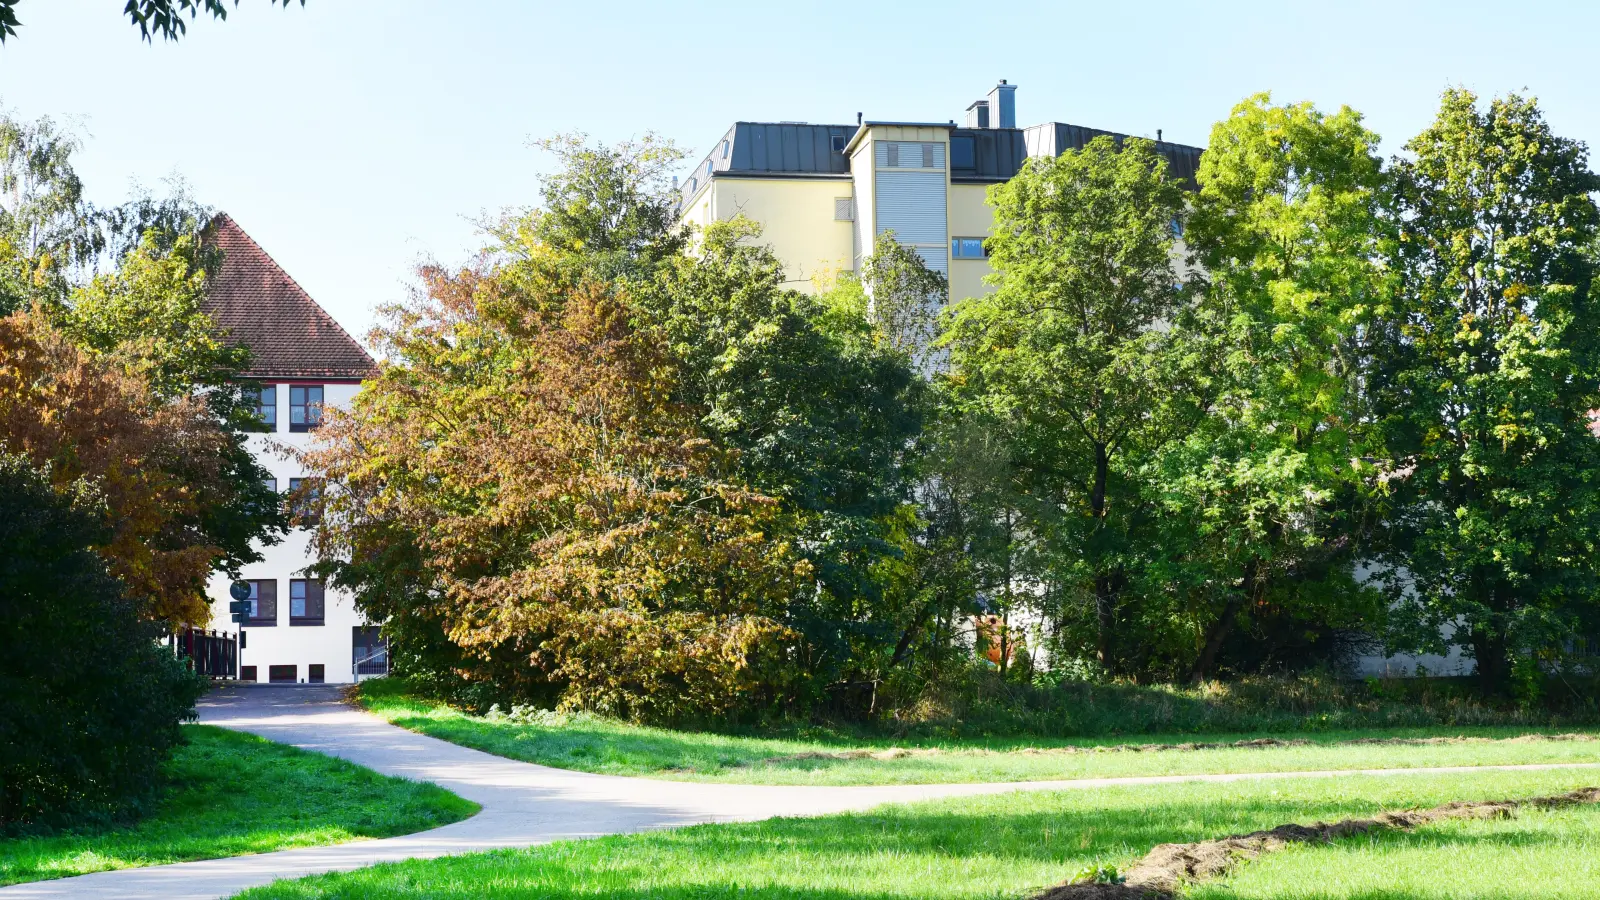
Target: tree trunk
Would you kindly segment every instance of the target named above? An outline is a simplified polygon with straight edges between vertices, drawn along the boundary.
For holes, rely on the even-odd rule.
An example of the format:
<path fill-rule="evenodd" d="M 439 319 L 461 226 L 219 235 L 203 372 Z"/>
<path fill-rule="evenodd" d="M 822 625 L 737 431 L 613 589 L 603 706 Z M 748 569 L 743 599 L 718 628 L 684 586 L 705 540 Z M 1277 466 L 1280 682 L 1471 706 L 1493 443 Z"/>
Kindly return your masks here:
<path fill-rule="evenodd" d="M 1474 628 L 1471 638 L 1480 688 L 1485 697 L 1502 696 L 1509 692 L 1509 657 L 1507 645 L 1503 638 Z"/>
<path fill-rule="evenodd" d="M 1095 600 L 1098 630 L 1097 643 L 1098 662 L 1107 675 L 1116 674 L 1114 655 L 1116 586 L 1111 573 L 1107 571 L 1102 557 L 1103 551 L 1099 548 L 1106 519 L 1106 499 L 1109 470 L 1109 456 L 1105 444 L 1096 444 L 1094 477 L 1090 500 L 1092 517 L 1094 521 L 1091 533 L 1091 545 L 1095 546 L 1093 563 L 1095 574 Z"/>
<path fill-rule="evenodd" d="M 917 632 L 921 629 L 937 607 L 937 599 L 928 602 L 901 635 L 887 667 L 892 668 L 898 665 L 908 657 L 911 646 Z M 936 622 L 935 635 L 935 644 L 938 639 L 938 626 Z"/>
<path fill-rule="evenodd" d="M 1007 509 L 1005 514 L 1006 540 L 1003 573 L 1004 580 L 1003 595 L 1003 603 L 1001 612 L 1000 659 L 999 668 L 1003 679 L 1009 669 L 1010 644 L 1009 637 L 1009 615 L 1013 599 L 1012 595 L 1014 531 L 1014 523 L 1011 509 Z"/>
<path fill-rule="evenodd" d="M 1240 611 L 1254 597 L 1259 564 L 1253 560 L 1245 566 L 1240 590 L 1230 596 L 1221 615 L 1209 630 L 1205 644 L 1190 674 L 1190 681 L 1197 684 L 1203 681 L 1211 668 L 1222 645 L 1230 633 Z"/>

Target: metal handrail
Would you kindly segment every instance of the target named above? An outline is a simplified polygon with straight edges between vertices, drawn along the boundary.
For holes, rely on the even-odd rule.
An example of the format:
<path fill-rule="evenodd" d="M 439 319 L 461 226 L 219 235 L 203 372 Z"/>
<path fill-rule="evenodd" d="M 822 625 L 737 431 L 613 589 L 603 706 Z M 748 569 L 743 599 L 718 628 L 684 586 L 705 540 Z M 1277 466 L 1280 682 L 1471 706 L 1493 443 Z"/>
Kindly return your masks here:
<path fill-rule="evenodd" d="M 389 649 L 385 647 L 357 660 L 352 663 L 352 674 L 353 680 L 359 680 L 360 675 L 359 668 L 362 664 L 370 662 L 380 657 L 388 657 Z"/>

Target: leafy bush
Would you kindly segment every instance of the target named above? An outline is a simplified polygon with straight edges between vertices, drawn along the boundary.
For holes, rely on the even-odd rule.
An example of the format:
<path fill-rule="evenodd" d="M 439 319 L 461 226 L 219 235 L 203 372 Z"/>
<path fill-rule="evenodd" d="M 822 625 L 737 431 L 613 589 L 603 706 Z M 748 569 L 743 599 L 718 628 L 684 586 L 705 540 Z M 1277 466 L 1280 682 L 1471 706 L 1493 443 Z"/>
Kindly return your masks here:
<path fill-rule="evenodd" d="M 90 547 L 105 540 L 102 503 L 85 482 L 74 482 L 63 495 L 52 489 L 46 473 L 0 448 L 0 606 L 0 760 L 0 830 L 119 818 L 140 811 L 159 785 L 159 767 L 172 747 L 181 741 L 180 722 L 191 715 L 205 684 L 159 646 L 153 627 L 140 621 L 135 605 Z"/>
<path fill-rule="evenodd" d="M 1193 686 L 1061 679 L 1044 675 L 1027 684 L 1008 681 L 993 673 L 974 669 L 947 677 L 918 694 L 886 699 L 883 725 L 902 734 L 965 736 L 1021 734 L 1057 737 L 1189 733 L 1311 732 L 1351 729 L 1437 726 L 1558 726 L 1600 722 L 1600 715 L 1591 700 L 1596 684 L 1569 678 L 1550 689 L 1539 708 L 1483 701 L 1470 678 L 1424 678 L 1354 681 L 1322 673 L 1285 677 L 1246 676 L 1227 682 L 1212 681 Z"/>

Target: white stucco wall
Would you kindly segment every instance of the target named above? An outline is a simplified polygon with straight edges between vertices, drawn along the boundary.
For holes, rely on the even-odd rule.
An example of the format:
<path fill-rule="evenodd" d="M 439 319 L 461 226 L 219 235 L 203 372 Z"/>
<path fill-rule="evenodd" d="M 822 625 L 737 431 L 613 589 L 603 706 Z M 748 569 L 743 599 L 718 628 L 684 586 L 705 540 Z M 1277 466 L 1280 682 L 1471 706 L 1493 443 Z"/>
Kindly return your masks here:
<path fill-rule="evenodd" d="M 240 652 L 240 668 L 255 666 L 260 683 L 269 680 L 269 666 L 296 666 L 296 681 L 307 681 L 311 664 L 322 664 L 326 683 L 352 682 L 353 628 L 369 624 L 356 610 L 350 596 L 330 587 L 326 588 L 323 625 L 290 625 L 290 579 L 307 577 L 302 570 L 313 562 L 308 531 L 295 528 L 278 544 L 261 548 L 263 561 L 245 566 L 240 576 L 246 580 L 275 580 L 277 584 L 277 625 L 244 627 L 244 645 Z M 277 386 L 277 431 L 250 436 L 249 445 L 259 461 L 276 479 L 280 494 L 288 494 L 291 478 L 303 478 L 307 474 L 284 448 L 305 449 L 315 434 L 289 432 L 289 384 L 280 382 Z M 239 628 L 230 619 L 228 610 L 230 578 L 215 573 L 207 586 L 213 603 L 211 628 L 232 632 Z M 324 406 L 346 407 L 359 389 L 357 384 L 324 384 Z"/>
<path fill-rule="evenodd" d="M 1465 655 L 1460 644 L 1449 643 L 1449 651 L 1446 655 L 1401 653 L 1392 655 L 1371 654 L 1359 657 L 1355 664 L 1357 676 L 1408 677 L 1423 674 L 1431 676 L 1463 676 L 1475 673 L 1475 661 Z M 1356 578 L 1364 583 L 1375 577 L 1374 568 L 1369 564 L 1363 563 L 1356 566 Z M 1453 639 L 1456 629 L 1452 624 L 1441 627 L 1441 636 L 1448 643 Z M 1402 581 L 1410 579 L 1406 569 L 1399 569 L 1396 574 Z M 1412 590 L 1408 586 L 1403 589 L 1408 593 Z"/>

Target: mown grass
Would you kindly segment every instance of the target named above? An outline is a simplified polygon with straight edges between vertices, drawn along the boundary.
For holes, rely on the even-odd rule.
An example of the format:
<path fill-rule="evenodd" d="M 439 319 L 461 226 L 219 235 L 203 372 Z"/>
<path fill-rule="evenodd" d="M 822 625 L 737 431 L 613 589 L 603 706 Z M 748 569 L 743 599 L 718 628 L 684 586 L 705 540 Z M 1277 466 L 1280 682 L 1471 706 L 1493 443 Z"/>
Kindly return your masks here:
<path fill-rule="evenodd" d="M 357 898 L 604 900 L 647 898 L 654 900 L 891 900 L 993 900 L 1028 897 L 1094 863 L 1125 868 L 1157 843 L 1193 841 L 1279 825 L 1369 815 L 1383 810 L 1434 806 L 1448 801 L 1537 796 L 1561 793 L 1600 781 L 1595 772 L 1423 774 L 1405 777 L 1354 776 L 1322 780 L 1169 785 L 972 798 L 883 808 L 866 813 L 732 825 L 714 825 L 392 865 L 277 883 L 240 894 L 249 900 L 353 900 Z M 1496 878 L 1513 886 L 1529 874 L 1518 863 L 1519 846 L 1508 843 L 1499 861 L 1507 865 Z M 1443 880 L 1468 876 L 1444 869 Z"/>
<path fill-rule="evenodd" d="M 195 725 L 184 728 L 189 742 L 177 750 L 165 769 L 169 783 L 164 797 L 152 814 L 128 826 L 0 839 L 0 884 L 42 880 L 100 871 L 247 854 L 411 833 L 458 821 L 476 812 L 476 805 L 434 785 L 387 777 L 344 761 L 214 727 Z"/>
<path fill-rule="evenodd" d="M 1409 833 L 1392 832 L 1339 841 L 1331 846 L 1299 846 L 1260 859 L 1218 882 L 1198 886 L 1190 893 L 1191 900 L 1518 900 L 1590 900 L 1600 895 L 1600 807 L 1588 806 L 1551 811 L 1524 809 L 1512 820 L 1443 822 Z"/>
<path fill-rule="evenodd" d="M 925 738 L 872 740 L 827 734 L 804 738 L 755 737 L 641 727 L 587 716 L 570 717 L 557 724 L 540 725 L 479 717 L 406 694 L 402 682 L 365 682 L 360 699 L 368 709 L 401 727 L 501 756 L 570 769 L 608 774 L 740 783 L 821 785 L 984 782 L 1207 773 L 1337 770 L 1537 763 L 1600 763 L 1600 742 L 1512 742 L 1504 739 L 1551 730 L 1524 727 L 1416 728 L 1277 735 L 1287 739 L 1311 739 L 1314 745 L 1277 748 L 1078 754 L 1024 752 L 1030 749 L 1123 743 L 1119 738 L 1037 740 L 1002 737 L 959 739 Z M 892 747 L 936 748 L 944 752 L 893 759 L 786 758 L 859 749 L 886 750 Z M 1498 742 L 1431 745 L 1337 745 L 1340 740 L 1393 737 L 1414 738 L 1459 736 L 1491 738 Z M 1198 739 L 1192 735 L 1140 735 L 1136 742 L 1184 742 Z M 1209 743 L 1264 737 L 1264 734 L 1205 735 Z"/>

